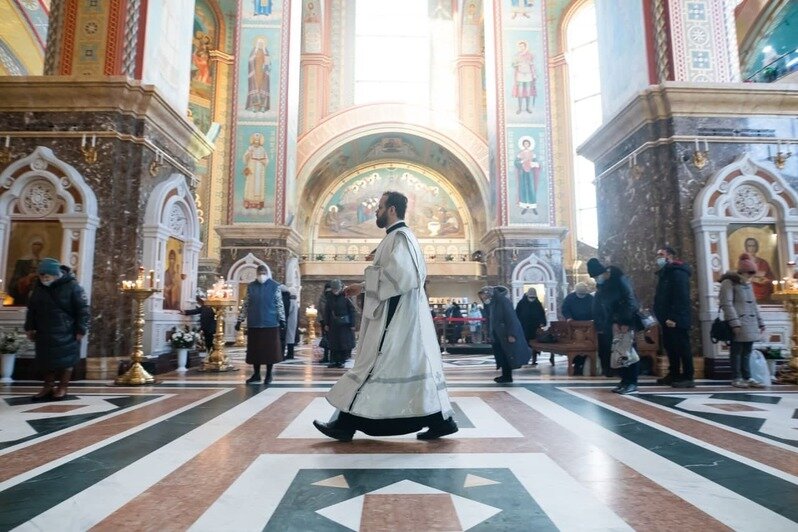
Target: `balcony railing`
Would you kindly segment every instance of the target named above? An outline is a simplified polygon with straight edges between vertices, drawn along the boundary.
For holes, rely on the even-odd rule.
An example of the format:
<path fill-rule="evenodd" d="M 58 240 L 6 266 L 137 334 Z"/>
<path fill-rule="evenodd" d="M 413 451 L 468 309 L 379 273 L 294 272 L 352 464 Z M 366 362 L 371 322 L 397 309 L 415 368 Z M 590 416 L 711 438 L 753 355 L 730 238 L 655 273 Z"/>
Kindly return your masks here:
<path fill-rule="evenodd" d="M 766 83 L 772 83 L 793 73 L 798 71 L 798 49 L 786 53 L 768 64 L 746 78 L 745 82 Z"/>

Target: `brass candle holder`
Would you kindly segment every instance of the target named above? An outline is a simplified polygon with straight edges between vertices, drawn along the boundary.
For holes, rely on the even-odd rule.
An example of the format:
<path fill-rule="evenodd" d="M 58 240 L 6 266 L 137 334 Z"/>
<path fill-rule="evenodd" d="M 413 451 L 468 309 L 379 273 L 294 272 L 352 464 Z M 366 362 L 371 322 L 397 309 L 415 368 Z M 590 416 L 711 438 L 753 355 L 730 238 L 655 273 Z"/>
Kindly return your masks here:
<path fill-rule="evenodd" d="M 247 343 L 246 334 L 246 327 L 241 326 L 236 333 L 236 337 L 234 345 L 236 347 L 246 347 Z"/>
<path fill-rule="evenodd" d="M 115 384 L 129 386 L 151 384 L 155 381 L 154 377 L 145 370 L 141 364 L 143 357 L 143 339 L 145 320 L 144 302 L 150 297 L 161 290 L 155 286 L 155 279 L 150 277 L 147 284 L 144 274 L 144 268 L 140 266 L 137 281 L 123 281 L 121 291 L 132 296 L 136 304 L 136 317 L 134 321 L 134 345 L 131 357 L 131 367 L 122 375 L 115 380 Z"/>
<path fill-rule="evenodd" d="M 790 315 L 792 324 L 792 328 L 790 352 L 791 356 L 790 360 L 779 369 L 776 376 L 777 383 L 791 383 L 798 384 L 798 288 L 785 288 L 772 293 L 772 298 L 777 301 L 781 301 Z"/>
<path fill-rule="evenodd" d="M 212 372 L 224 372 L 236 369 L 230 363 L 225 349 L 224 330 L 225 323 L 224 322 L 227 309 L 235 306 L 237 302 L 232 296 L 232 289 L 222 278 L 208 290 L 205 304 L 214 310 L 216 322 L 216 330 L 214 335 L 213 346 L 208 350 L 208 354 L 201 367 L 201 371 Z"/>
<path fill-rule="evenodd" d="M 310 305 L 310 306 L 306 308 L 305 314 L 307 321 L 307 331 L 308 333 L 304 343 L 308 344 L 312 344 L 316 337 L 315 325 L 316 319 L 318 315 L 318 311 L 314 305 Z"/>
<path fill-rule="evenodd" d="M 225 323 L 224 322 L 227 309 L 233 307 L 237 302 L 233 299 L 213 298 L 209 297 L 205 303 L 214 310 L 216 322 L 216 330 L 214 336 L 213 345 L 202 364 L 201 370 L 208 372 L 224 372 L 236 369 L 230 363 L 225 349 L 224 330 Z"/>

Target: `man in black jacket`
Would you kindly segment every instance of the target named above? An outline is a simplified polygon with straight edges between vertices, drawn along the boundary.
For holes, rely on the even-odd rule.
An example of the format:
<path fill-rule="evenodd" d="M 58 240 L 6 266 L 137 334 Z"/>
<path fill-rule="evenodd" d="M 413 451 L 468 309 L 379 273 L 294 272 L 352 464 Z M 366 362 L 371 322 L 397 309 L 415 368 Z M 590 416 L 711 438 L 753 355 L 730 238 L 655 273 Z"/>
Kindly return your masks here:
<path fill-rule="evenodd" d="M 535 340 L 539 330 L 547 325 L 547 319 L 545 310 L 537 296 L 537 292 L 535 288 L 529 288 L 524 297 L 520 299 L 516 306 L 515 311 L 524 331 L 525 341 L 529 345 L 531 341 Z M 533 348 L 532 357 L 532 367 L 537 365 L 537 353 Z M 551 355 L 551 361 L 554 365 L 554 355 Z"/>
<path fill-rule="evenodd" d="M 694 370 L 690 342 L 691 315 L 690 284 L 691 268 L 679 260 L 673 248 L 666 246 L 658 250 L 656 260 L 658 269 L 657 273 L 658 279 L 654 301 L 654 313 L 661 324 L 663 344 L 669 359 L 669 375 L 657 380 L 658 384 L 669 384 L 677 388 L 691 388 L 695 386 L 693 379 Z"/>

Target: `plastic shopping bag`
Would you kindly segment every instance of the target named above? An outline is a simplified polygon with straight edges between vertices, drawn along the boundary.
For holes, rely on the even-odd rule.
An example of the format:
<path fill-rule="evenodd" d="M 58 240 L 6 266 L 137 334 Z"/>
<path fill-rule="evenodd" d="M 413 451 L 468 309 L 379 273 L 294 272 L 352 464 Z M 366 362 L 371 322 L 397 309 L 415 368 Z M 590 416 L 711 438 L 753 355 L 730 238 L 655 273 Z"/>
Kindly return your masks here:
<path fill-rule="evenodd" d="M 610 366 L 615 369 L 628 366 L 640 360 L 639 356 L 633 346 L 634 336 L 633 330 L 630 330 L 624 333 L 619 333 L 614 335 L 612 345 Z"/>
<path fill-rule="evenodd" d="M 762 352 L 758 350 L 753 350 L 749 358 L 749 366 L 751 378 L 765 385 L 770 385 L 772 382 L 767 362 Z"/>

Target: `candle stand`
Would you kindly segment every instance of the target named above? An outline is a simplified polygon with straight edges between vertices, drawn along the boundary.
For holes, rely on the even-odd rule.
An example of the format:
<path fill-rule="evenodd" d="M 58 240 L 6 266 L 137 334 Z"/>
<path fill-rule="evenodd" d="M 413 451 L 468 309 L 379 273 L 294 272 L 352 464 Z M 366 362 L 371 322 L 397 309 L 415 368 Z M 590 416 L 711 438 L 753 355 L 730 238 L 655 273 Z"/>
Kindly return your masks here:
<path fill-rule="evenodd" d="M 792 326 L 791 342 L 790 351 L 791 357 L 788 362 L 778 369 L 776 377 L 777 382 L 787 384 L 789 383 L 798 384 L 798 289 L 793 288 L 782 290 L 772 294 L 772 298 L 777 301 L 781 301 L 790 315 Z"/>
<path fill-rule="evenodd" d="M 208 297 L 205 304 L 209 306 L 214 310 L 216 322 L 216 330 L 214 336 L 213 345 L 202 364 L 201 371 L 210 372 L 224 372 L 236 369 L 230 363 L 225 348 L 224 332 L 225 322 L 224 322 L 227 309 L 233 307 L 237 302 L 231 298 L 214 298 Z"/>
<path fill-rule="evenodd" d="M 155 287 L 145 288 L 141 281 L 134 283 L 125 282 L 121 291 L 132 296 L 136 304 L 136 317 L 134 321 L 134 343 L 133 352 L 131 355 L 131 366 L 126 372 L 115 380 L 115 384 L 128 386 L 133 385 L 153 384 L 155 378 L 144 369 L 141 364 L 143 357 L 143 338 L 145 321 L 144 302 L 155 293 L 162 291 Z"/>

